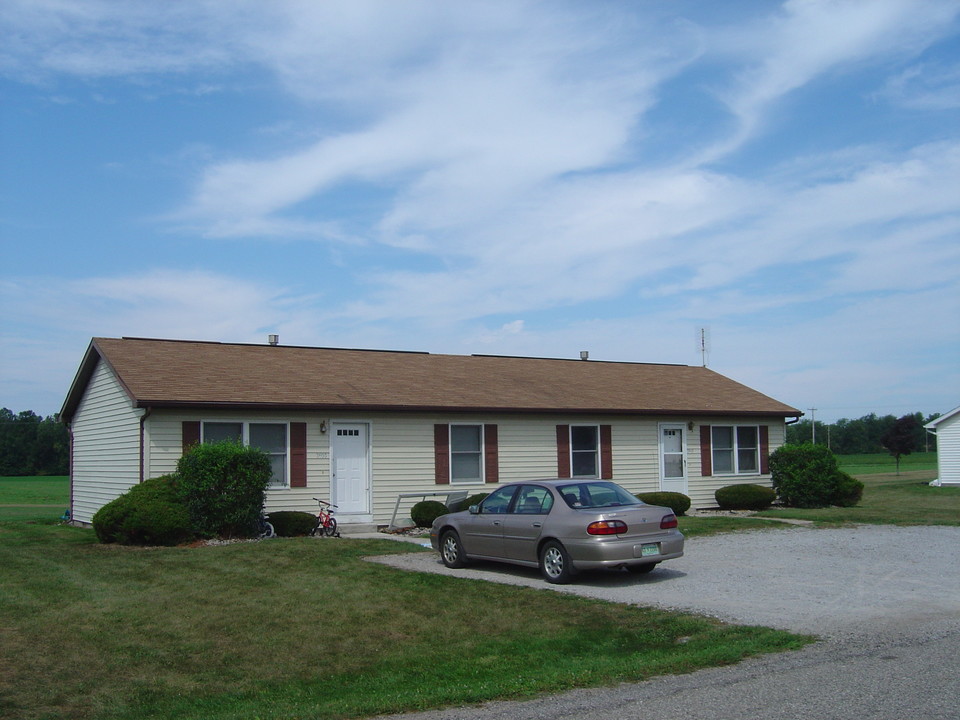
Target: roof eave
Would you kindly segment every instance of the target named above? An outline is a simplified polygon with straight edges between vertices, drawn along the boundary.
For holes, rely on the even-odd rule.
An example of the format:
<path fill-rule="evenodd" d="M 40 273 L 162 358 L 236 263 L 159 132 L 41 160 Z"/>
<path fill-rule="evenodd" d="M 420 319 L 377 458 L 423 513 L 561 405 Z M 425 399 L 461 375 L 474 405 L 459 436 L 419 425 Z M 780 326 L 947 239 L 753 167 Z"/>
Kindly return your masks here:
<path fill-rule="evenodd" d="M 542 407 L 479 406 L 361 403 L 291 403 L 153 400 L 145 398 L 136 402 L 136 407 L 159 409 L 273 411 L 323 412 L 453 413 L 458 414 L 524 414 L 608 415 L 643 416 L 671 416 L 682 415 L 716 417 L 728 416 L 745 417 L 793 417 L 802 415 L 801 411 L 791 409 L 769 410 L 746 410 L 679 408 L 644 408 L 640 409 L 618 408 Z"/>

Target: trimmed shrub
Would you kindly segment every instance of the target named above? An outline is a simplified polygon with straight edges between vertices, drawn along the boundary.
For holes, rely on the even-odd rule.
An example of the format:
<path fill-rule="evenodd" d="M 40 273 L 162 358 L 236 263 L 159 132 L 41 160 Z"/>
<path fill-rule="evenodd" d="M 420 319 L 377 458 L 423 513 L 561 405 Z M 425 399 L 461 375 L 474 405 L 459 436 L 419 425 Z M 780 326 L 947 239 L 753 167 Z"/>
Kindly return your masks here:
<path fill-rule="evenodd" d="M 175 476 L 164 476 L 147 480 L 100 508 L 91 520 L 99 542 L 132 545 L 175 545 L 189 540 L 192 536 L 190 518 L 186 508 L 179 500 L 175 486 Z"/>
<path fill-rule="evenodd" d="M 737 510 L 763 510 L 769 507 L 776 498 L 776 492 L 770 487 L 753 484 L 735 484 L 718 489 L 715 493 L 715 498 L 720 509 Z"/>
<path fill-rule="evenodd" d="M 258 520 L 265 497 L 265 491 L 272 474 L 269 458 L 262 450 L 230 441 L 216 443 L 204 443 L 193 446 L 177 463 L 177 491 L 189 513 L 194 530 L 201 535 L 211 537 L 252 537 L 258 528 Z"/>
<path fill-rule="evenodd" d="M 785 505 L 803 508 L 814 508 L 835 505 L 851 506 L 857 504 L 862 494 L 864 485 L 839 469 L 837 458 L 825 445 L 803 444 L 783 445 L 769 457 L 774 490 Z"/>
<path fill-rule="evenodd" d="M 485 492 L 483 493 L 478 493 L 468 497 L 462 501 L 454 508 L 450 511 L 463 511 L 468 510 L 471 505 L 478 505 L 490 494 Z"/>
<path fill-rule="evenodd" d="M 833 504 L 842 507 L 854 507 L 861 499 L 864 488 L 864 484 L 847 473 L 841 470 L 839 475 L 836 492 L 833 499 Z"/>
<path fill-rule="evenodd" d="M 417 527 L 430 527 L 435 519 L 440 516 L 451 512 L 442 502 L 431 500 L 425 500 L 415 504 L 411 510 L 411 518 Z"/>
<path fill-rule="evenodd" d="M 316 525 L 317 519 L 314 514 L 300 511 L 278 511 L 269 513 L 269 521 L 273 526 L 277 535 L 281 537 L 307 536 Z"/>
<path fill-rule="evenodd" d="M 684 494 L 675 492 L 658 491 L 654 492 L 639 493 L 635 496 L 643 502 L 652 505 L 670 507 L 677 516 L 682 516 L 691 507 L 691 499 Z"/>

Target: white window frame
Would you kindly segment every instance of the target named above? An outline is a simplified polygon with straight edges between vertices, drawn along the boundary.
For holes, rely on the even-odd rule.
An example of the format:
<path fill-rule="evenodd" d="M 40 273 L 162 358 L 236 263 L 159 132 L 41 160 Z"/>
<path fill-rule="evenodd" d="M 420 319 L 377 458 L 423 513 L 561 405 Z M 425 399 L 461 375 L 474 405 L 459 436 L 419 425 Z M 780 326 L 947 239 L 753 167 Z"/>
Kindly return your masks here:
<path fill-rule="evenodd" d="M 601 465 L 602 461 L 600 429 L 599 424 L 581 424 L 573 425 L 571 424 L 569 428 L 569 451 L 570 477 L 577 479 L 598 479 L 602 478 L 602 469 Z M 574 450 L 573 433 L 575 429 L 581 429 L 584 428 L 590 428 L 594 430 L 595 445 L 593 451 Z M 576 475 L 574 472 L 574 459 L 575 453 L 582 453 L 593 452 L 595 459 L 595 474 L 587 475 Z"/>
<path fill-rule="evenodd" d="M 711 426 L 711 464 L 714 475 L 760 475 L 760 427 L 756 425 L 734 425 L 718 424 Z M 714 428 L 730 428 L 732 432 L 732 448 L 722 448 L 723 452 L 732 453 L 731 470 L 725 470 L 721 471 L 717 469 L 716 454 L 718 450 L 714 433 Z M 754 430 L 755 445 L 751 448 L 741 448 L 739 444 L 739 432 L 740 428 L 749 428 Z M 740 450 L 753 450 L 754 462 L 754 468 L 743 470 L 740 467 Z"/>
<path fill-rule="evenodd" d="M 448 450 L 449 460 L 449 478 L 450 484 L 482 484 L 486 478 L 485 459 L 485 426 L 481 423 L 450 423 L 448 427 L 449 446 Z M 454 427 L 462 427 L 477 428 L 479 432 L 479 450 L 454 450 Z M 479 471 L 479 477 L 459 478 L 455 477 L 455 470 L 454 455 L 474 455 L 479 455 L 478 467 Z"/>
<path fill-rule="evenodd" d="M 290 423 L 281 421 L 242 420 L 232 419 L 210 419 L 201 421 L 201 442 L 206 442 L 206 424 L 239 424 L 241 428 L 241 444 L 246 447 L 250 447 L 250 425 L 276 425 L 285 427 L 285 446 L 283 454 L 284 458 L 284 476 L 281 482 L 276 482 L 272 476 L 267 489 L 284 488 L 290 488 Z M 271 458 L 281 453 L 263 451 Z"/>

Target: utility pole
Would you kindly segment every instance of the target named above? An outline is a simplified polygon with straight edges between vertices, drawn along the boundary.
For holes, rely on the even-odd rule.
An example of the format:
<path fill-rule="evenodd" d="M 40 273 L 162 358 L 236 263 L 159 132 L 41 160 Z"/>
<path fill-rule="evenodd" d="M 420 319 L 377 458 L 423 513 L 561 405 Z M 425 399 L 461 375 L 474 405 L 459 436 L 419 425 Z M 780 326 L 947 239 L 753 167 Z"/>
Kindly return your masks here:
<path fill-rule="evenodd" d="M 811 414 L 811 422 L 812 440 L 812 444 L 815 444 L 816 440 L 815 439 L 815 413 L 818 408 L 808 408 Z"/>

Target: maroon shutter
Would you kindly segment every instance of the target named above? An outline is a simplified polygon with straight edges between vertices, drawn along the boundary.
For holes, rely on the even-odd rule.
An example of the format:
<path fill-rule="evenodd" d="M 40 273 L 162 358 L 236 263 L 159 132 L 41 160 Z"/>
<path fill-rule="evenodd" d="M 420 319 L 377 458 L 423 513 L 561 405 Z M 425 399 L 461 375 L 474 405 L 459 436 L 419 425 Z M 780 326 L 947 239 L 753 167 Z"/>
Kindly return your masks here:
<path fill-rule="evenodd" d="M 600 447 L 601 469 L 601 479 L 613 479 L 612 456 L 612 425 L 601 425 L 599 429 L 600 431 Z"/>
<path fill-rule="evenodd" d="M 495 424 L 484 425 L 484 449 L 485 483 L 499 483 L 498 452 L 498 426 Z"/>
<path fill-rule="evenodd" d="M 434 428 L 435 454 L 435 484 L 450 484 L 449 459 L 449 426 L 446 424 L 435 424 Z"/>
<path fill-rule="evenodd" d="M 701 425 L 700 430 L 701 473 L 703 477 L 712 476 L 712 461 L 711 438 L 711 426 L 707 425 Z"/>
<path fill-rule="evenodd" d="M 763 425 L 759 427 L 759 438 L 760 470 L 761 474 L 765 474 L 769 473 L 769 426 Z"/>
<path fill-rule="evenodd" d="M 186 453 L 193 445 L 199 444 L 201 432 L 200 421 L 182 421 L 182 453 Z"/>
<path fill-rule="evenodd" d="M 307 487 L 307 443 L 306 422 L 290 422 L 290 487 Z"/>
<path fill-rule="evenodd" d="M 556 425 L 557 438 L 558 478 L 568 478 L 571 476 L 570 463 L 570 425 Z"/>

